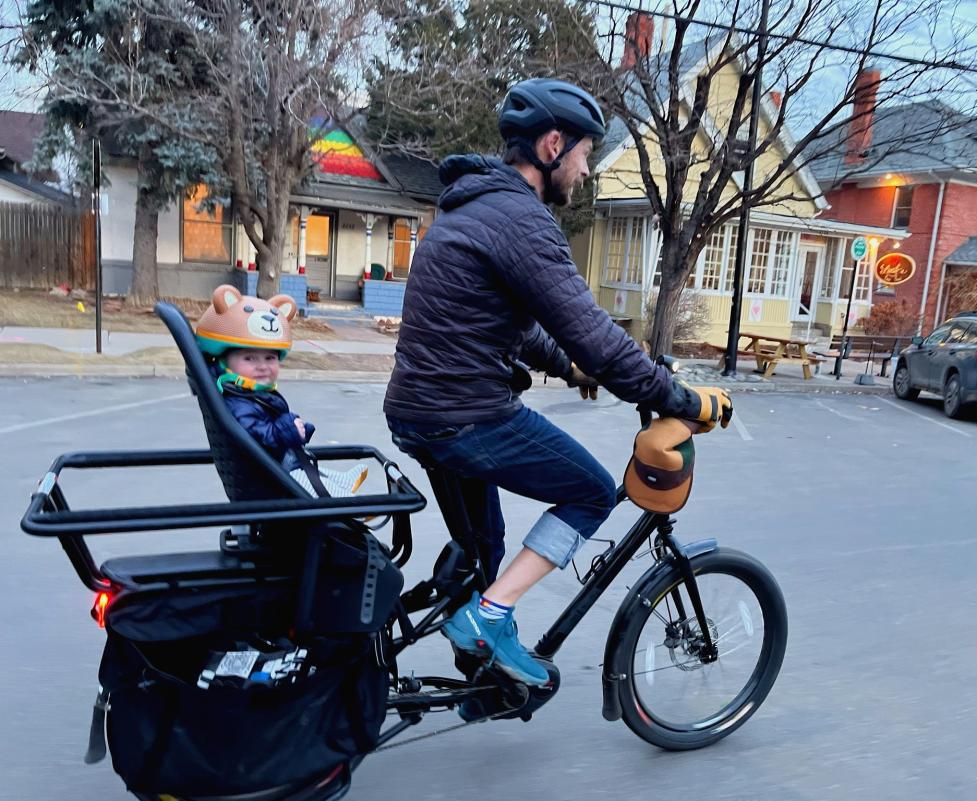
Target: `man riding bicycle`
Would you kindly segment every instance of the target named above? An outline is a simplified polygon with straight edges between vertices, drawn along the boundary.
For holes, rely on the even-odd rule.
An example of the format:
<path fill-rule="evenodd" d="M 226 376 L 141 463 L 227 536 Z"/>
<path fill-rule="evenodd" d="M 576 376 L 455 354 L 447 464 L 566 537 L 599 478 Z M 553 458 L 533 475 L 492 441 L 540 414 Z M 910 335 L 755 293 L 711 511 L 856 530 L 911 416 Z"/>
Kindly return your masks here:
<path fill-rule="evenodd" d="M 446 189 L 439 200 L 440 214 L 415 252 L 406 292 L 395 366 L 383 405 L 396 445 L 426 466 L 440 465 L 465 477 L 480 497 L 467 497 L 474 531 L 485 544 L 482 557 L 490 585 L 446 622 L 443 632 L 460 650 L 486 657 L 514 678 L 534 686 L 547 683 L 548 673 L 519 642 L 513 612 L 517 599 L 556 567 L 565 568 L 583 541 L 593 535 L 615 506 L 616 484 L 611 475 L 572 437 L 521 403 L 518 392 L 528 386 L 522 363 L 575 385 L 602 385 L 622 400 L 711 429 L 720 420 L 727 424 L 731 405 L 724 392 L 710 388 L 691 389 L 674 381 L 666 368 L 655 365 L 643 351 L 597 304 L 572 261 L 568 243 L 547 204 L 565 206 L 589 174 L 587 158 L 605 132 L 603 115 L 593 96 L 575 86 L 552 79 L 530 79 L 512 87 L 503 104 L 498 127 L 507 146 L 503 160 L 471 155 L 446 158 L 439 172 Z M 498 488 L 550 504 L 525 537 L 521 550 L 499 576 L 505 530 Z"/>

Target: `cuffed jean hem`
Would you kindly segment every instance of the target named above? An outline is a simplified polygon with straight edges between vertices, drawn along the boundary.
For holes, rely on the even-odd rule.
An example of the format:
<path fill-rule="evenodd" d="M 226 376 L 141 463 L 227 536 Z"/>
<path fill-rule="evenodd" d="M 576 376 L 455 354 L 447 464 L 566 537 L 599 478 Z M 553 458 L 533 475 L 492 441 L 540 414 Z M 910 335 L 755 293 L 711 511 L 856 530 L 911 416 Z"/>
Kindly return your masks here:
<path fill-rule="evenodd" d="M 558 517 L 545 511 L 529 532 L 523 541 L 523 545 L 549 561 L 561 569 L 565 568 L 584 541 L 583 537 L 574 529 Z"/>

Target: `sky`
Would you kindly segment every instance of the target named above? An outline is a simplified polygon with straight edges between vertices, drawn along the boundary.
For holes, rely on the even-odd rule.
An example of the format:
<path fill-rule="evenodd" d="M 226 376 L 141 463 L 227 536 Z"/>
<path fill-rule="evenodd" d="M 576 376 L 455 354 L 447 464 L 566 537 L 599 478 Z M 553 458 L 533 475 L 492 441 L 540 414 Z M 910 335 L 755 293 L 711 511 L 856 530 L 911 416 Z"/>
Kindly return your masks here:
<path fill-rule="evenodd" d="M 935 20 L 917 16 L 914 24 L 912 15 L 900 29 L 898 38 L 885 46 L 886 51 L 924 58 L 931 53 L 930 30 L 934 31 L 938 42 L 944 43 L 950 36 L 965 30 L 977 31 L 977 0 L 944 0 L 940 14 Z M 792 107 L 788 107 L 792 128 L 803 129 L 807 119 L 817 117 L 821 108 L 844 90 L 848 70 L 837 64 L 826 63 L 813 88 Z M 42 87 L 36 77 L 14 71 L 0 62 L 0 109 L 30 111 L 36 110 L 40 100 Z M 948 90 L 942 93 L 942 98 L 951 105 L 967 110 L 977 108 L 977 74 L 955 78 Z M 0 0 L 0 48 L 13 39 L 25 0 Z M 625 0 L 620 4 L 652 10 L 673 8 L 671 0 Z M 865 36 L 859 25 L 869 24 L 863 17 L 845 28 L 844 35 L 853 44 L 858 44 Z M 750 10 L 738 17 L 737 24 L 749 25 L 755 21 L 759 1 L 741 0 L 741 6 Z M 891 0 L 900 14 L 928 0 Z M 703 9 L 726 7 L 731 0 L 704 0 Z M 786 0 L 771 0 L 772 19 L 787 6 Z M 693 25 L 688 38 L 697 39 L 707 35 L 708 29 Z M 623 18 L 628 12 L 605 8 L 599 12 Z M 856 9 L 863 9 L 865 5 L 854 0 L 838 0 L 839 7 L 848 1 Z M 884 74 L 895 67 L 882 60 L 878 62 Z M 977 32 L 969 39 L 977 49 Z M 12 49 L 8 47 L 0 56 L 9 55 Z M 838 54 L 838 62 L 848 57 Z"/>

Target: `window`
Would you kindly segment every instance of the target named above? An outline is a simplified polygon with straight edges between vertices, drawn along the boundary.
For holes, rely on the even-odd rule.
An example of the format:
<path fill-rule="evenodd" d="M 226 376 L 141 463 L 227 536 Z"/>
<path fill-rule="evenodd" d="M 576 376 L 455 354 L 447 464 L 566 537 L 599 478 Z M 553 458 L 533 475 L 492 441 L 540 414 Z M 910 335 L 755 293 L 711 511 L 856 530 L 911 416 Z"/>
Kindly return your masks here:
<path fill-rule="evenodd" d="M 772 233 L 770 229 L 753 229 L 752 234 L 752 240 L 751 253 L 746 291 L 750 293 L 763 293 L 765 290 L 768 260 Z"/>
<path fill-rule="evenodd" d="M 614 217 L 609 220 L 603 283 L 608 284 L 621 284 L 640 287 L 642 281 L 643 233 L 645 220 L 641 217 Z"/>
<path fill-rule="evenodd" d="M 329 258 L 331 254 L 330 239 L 330 225 L 331 219 L 329 215 L 312 213 L 307 219 L 306 226 L 306 251 L 307 257 L 320 258 Z"/>
<path fill-rule="evenodd" d="M 330 231 L 331 219 L 328 214 L 313 212 L 306 218 L 306 256 L 324 259 L 331 256 L 330 242 Z M 291 216 L 292 232 L 292 247 L 297 255 L 299 250 L 299 215 Z"/>
<path fill-rule="evenodd" d="M 736 253 L 738 238 L 738 226 L 730 226 L 728 230 L 728 246 L 726 250 L 726 257 L 725 280 L 724 285 L 726 293 L 733 293 L 734 289 L 735 271 Z"/>
<path fill-rule="evenodd" d="M 395 278 L 407 278 L 410 266 L 410 246 L 411 228 L 409 220 L 397 219 L 394 224 L 393 233 L 393 262 L 392 271 Z M 421 242 L 428 229 L 422 226 L 417 229 L 417 243 Z"/>
<path fill-rule="evenodd" d="M 629 245 L 627 253 L 624 283 L 641 285 L 642 280 L 643 218 L 631 218 L 630 223 Z"/>
<path fill-rule="evenodd" d="M 793 253 L 794 235 L 787 231 L 777 231 L 771 272 L 770 295 L 786 297 L 790 262 Z"/>
<path fill-rule="evenodd" d="M 965 326 L 960 338 L 960 344 L 973 345 L 977 344 L 977 326 L 970 324 Z"/>
<path fill-rule="evenodd" d="M 659 287 L 662 282 L 662 263 L 663 259 L 662 236 L 660 231 L 656 231 L 655 238 L 656 253 L 655 257 L 655 261 L 652 274 L 652 287 Z"/>
<path fill-rule="evenodd" d="M 721 229 L 712 233 L 703 252 L 703 261 L 701 289 L 706 290 L 719 290 L 723 263 L 726 229 Z"/>
<path fill-rule="evenodd" d="M 969 327 L 961 323 L 957 323 L 953 325 L 947 341 L 948 344 L 962 343 L 968 341 Z"/>
<path fill-rule="evenodd" d="M 858 270 L 856 278 L 854 301 L 868 301 L 870 296 L 871 282 L 871 270 L 868 260 L 861 260 L 858 264 Z"/>
<path fill-rule="evenodd" d="M 628 222 L 627 218 L 620 217 L 610 219 L 608 227 L 608 238 L 606 250 L 604 273 L 604 282 L 613 284 L 621 283 L 622 279 Z"/>
<path fill-rule="evenodd" d="M 854 301 L 869 301 L 871 278 L 871 271 L 867 260 L 860 260 L 857 265 L 857 273 L 855 285 Z M 838 292 L 839 299 L 848 299 L 852 278 L 852 273 L 855 268 L 855 262 L 850 256 L 846 256 L 842 267 Z"/>
<path fill-rule="evenodd" d="M 914 191 L 914 186 L 901 186 L 896 188 L 894 203 L 892 222 L 892 228 L 907 228 L 910 221 L 912 202 Z"/>
<path fill-rule="evenodd" d="M 211 212 L 197 209 L 207 199 L 208 191 L 204 185 L 197 185 L 190 196 L 184 198 L 182 209 L 182 261 L 227 264 L 231 264 L 233 216 L 229 207 L 219 205 Z"/>
<path fill-rule="evenodd" d="M 933 347 L 942 344 L 946 338 L 951 328 L 951 324 L 944 324 L 932 332 L 923 342 L 923 347 Z"/>
<path fill-rule="evenodd" d="M 836 283 L 836 275 L 838 259 L 843 241 L 836 238 L 828 239 L 825 258 L 825 262 L 821 280 L 820 297 L 829 299 L 834 296 Z"/>

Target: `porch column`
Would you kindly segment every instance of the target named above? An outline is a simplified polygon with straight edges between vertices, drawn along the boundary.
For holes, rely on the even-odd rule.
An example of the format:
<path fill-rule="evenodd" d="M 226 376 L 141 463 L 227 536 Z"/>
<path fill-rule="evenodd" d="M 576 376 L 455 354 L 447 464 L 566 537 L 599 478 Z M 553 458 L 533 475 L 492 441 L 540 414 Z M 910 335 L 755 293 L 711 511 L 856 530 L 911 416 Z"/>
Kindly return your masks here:
<path fill-rule="evenodd" d="M 411 219 L 410 226 L 410 244 L 408 266 L 408 271 L 412 264 L 417 242 L 418 220 L 416 219 Z"/>
<path fill-rule="evenodd" d="M 298 274 L 303 275 L 306 273 L 307 245 L 307 220 L 309 212 L 309 207 L 302 205 L 300 209 L 298 245 L 297 264 L 297 268 Z"/>
<path fill-rule="evenodd" d="M 393 275 L 393 257 L 394 235 L 394 229 L 397 218 L 391 215 L 388 219 L 386 268 L 387 278 L 390 279 Z"/>
<path fill-rule="evenodd" d="M 366 228 L 365 261 L 364 272 L 364 278 L 369 279 L 371 275 L 372 253 L 372 231 L 377 217 L 373 214 L 366 214 L 364 217 Z"/>

